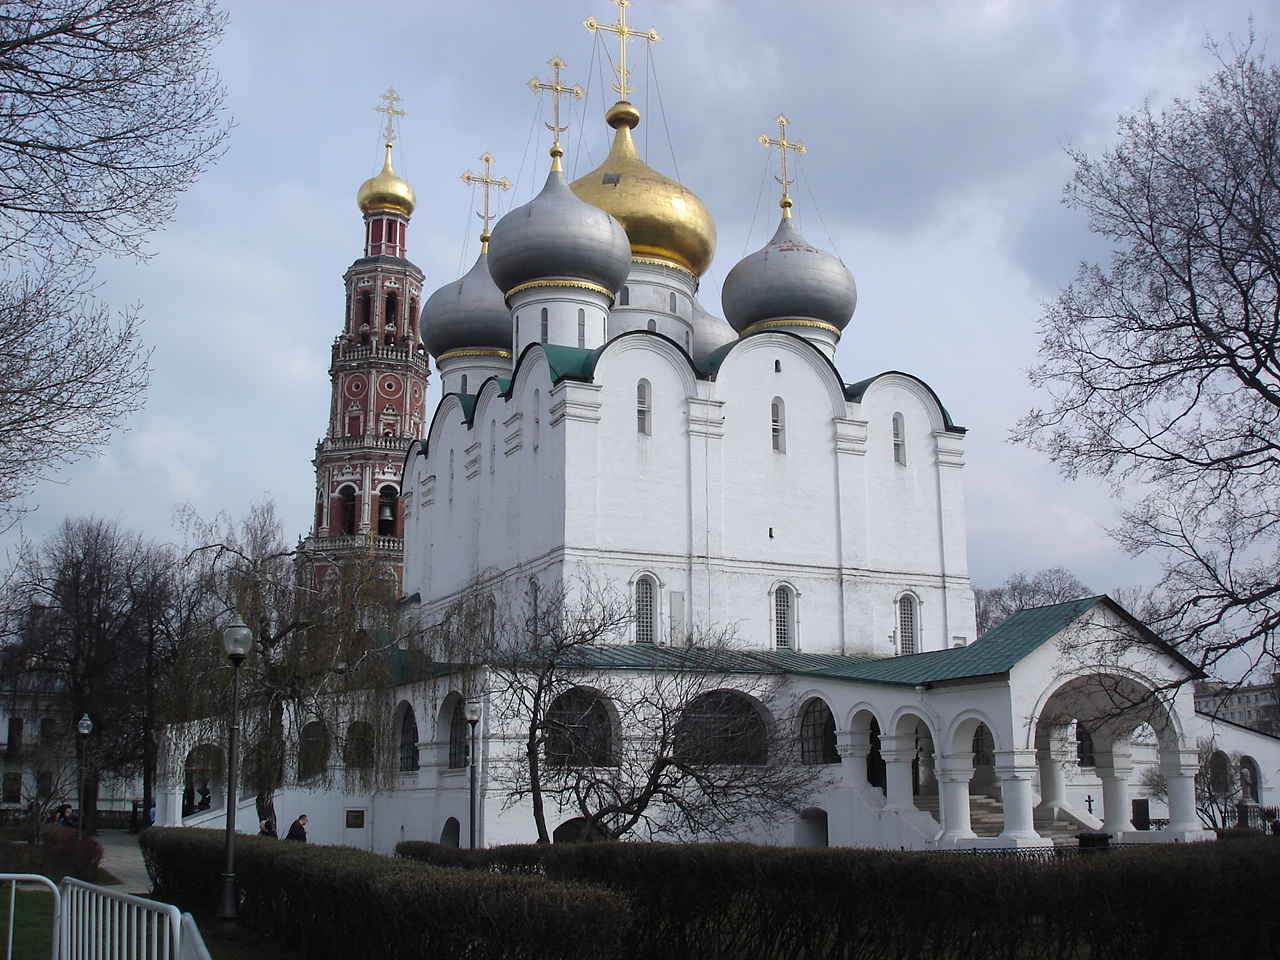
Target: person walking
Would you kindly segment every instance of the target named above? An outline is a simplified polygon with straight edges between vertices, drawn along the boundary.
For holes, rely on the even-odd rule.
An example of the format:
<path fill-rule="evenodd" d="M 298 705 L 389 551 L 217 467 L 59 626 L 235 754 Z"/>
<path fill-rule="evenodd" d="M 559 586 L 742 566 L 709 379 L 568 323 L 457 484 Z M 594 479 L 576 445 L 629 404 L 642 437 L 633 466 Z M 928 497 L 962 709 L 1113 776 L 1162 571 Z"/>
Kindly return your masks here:
<path fill-rule="evenodd" d="M 302 814 L 291 824 L 286 835 L 286 839 L 305 843 L 307 840 L 307 832 L 305 828 L 308 821 L 307 815 Z"/>

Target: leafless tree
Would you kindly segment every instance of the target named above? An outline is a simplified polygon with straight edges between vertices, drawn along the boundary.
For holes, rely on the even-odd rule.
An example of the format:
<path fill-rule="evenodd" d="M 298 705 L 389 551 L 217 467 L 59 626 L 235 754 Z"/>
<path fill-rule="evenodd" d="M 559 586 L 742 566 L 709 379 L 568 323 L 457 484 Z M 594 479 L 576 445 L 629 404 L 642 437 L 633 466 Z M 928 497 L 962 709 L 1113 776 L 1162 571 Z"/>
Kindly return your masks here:
<path fill-rule="evenodd" d="M 1237 805 L 1244 795 L 1241 773 L 1243 755 L 1238 752 L 1225 752 L 1218 748 L 1213 738 L 1199 738 L 1197 742 L 1198 766 L 1194 781 L 1195 801 L 1198 816 L 1206 828 L 1220 830 L 1234 825 Z M 1168 788 L 1166 779 L 1158 766 L 1145 768 L 1138 783 L 1151 797 L 1163 801 L 1167 800 Z"/>
<path fill-rule="evenodd" d="M 1029 577 L 1023 572 L 1013 574 L 1004 583 L 992 588 L 976 588 L 974 592 L 977 617 L 977 633 L 980 637 L 1012 614 L 1021 610 L 1080 599 L 1091 595 L 1092 591 L 1063 567 L 1054 567 L 1042 570 Z"/>
<path fill-rule="evenodd" d="M 93 260 L 102 254 L 142 256 L 145 236 L 172 217 L 177 197 L 220 155 L 228 126 L 221 114 L 224 93 L 207 60 L 221 33 L 225 17 L 203 0 L 17 0 L 0 5 L 0 516 L 12 520 L 21 512 L 20 500 L 41 475 L 98 448 L 141 402 L 148 378 L 148 355 L 139 342 L 137 310 L 128 309 L 113 321 L 110 310 L 94 299 Z"/>
<path fill-rule="evenodd" d="M 172 550 L 120 529 L 112 522 L 92 518 L 69 520 L 44 543 L 24 545 L 11 576 L 4 609 L 3 669 L 7 678 L 28 692 L 39 689 L 52 716 L 61 720 L 68 735 L 79 717 L 88 713 L 95 727 L 86 744 L 86 825 L 93 829 L 98 780 L 101 775 L 141 776 L 148 796 L 153 781 L 160 707 L 157 692 L 177 653 L 190 616 L 189 596 L 181 583 Z"/>
<path fill-rule="evenodd" d="M 1280 74 L 1250 38 L 1242 48 L 1211 43 L 1219 68 L 1193 99 L 1176 101 L 1158 116 L 1147 109 L 1120 119 L 1118 144 L 1097 159 L 1073 150 L 1076 171 L 1064 202 L 1089 213 L 1091 229 L 1114 245 L 1109 265 L 1084 265 L 1075 281 L 1044 309 L 1040 365 L 1031 372 L 1032 382 L 1049 393 L 1048 405 L 1025 416 L 1014 436 L 1046 452 L 1067 475 L 1090 474 L 1108 478 L 1118 493 L 1139 492 L 1140 498 L 1123 515 L 1114 535 L 1131 552 L 1157 551 L 1163 559 L 1164 618 L 1155 628 L 1208 670 L 1237 648 L 1249 648 L 1271 669 L 1280 610 L 1280 227 Z"/>
<path fill-rule="evenodd" d="M 369 789 L 391 768 L 384 738 L 371 735 L 390 726 L 390 691 L 398 654 L 396 581 L 376 564 L 351 563 L 336 571 L 325 590 L 314 590 L 314 580 L 299 569 L 297 552 L 285 544 L 282 525 L 270 500 L 254 503 L 239 523 L 224 514 L 205 522 L 188 509 L 186 519 L 190 544 L 186 567 L 203 587 L 207 605 L 201 623 L 185 638 L 182 662 L 173 675 L 170 721 L 190 723 L 222 743 L 221 726 L 229 710 L 230 668 L 221 649 L 221 631 L 234 616 L 240 616 L 255 633 L 254 651 L 242 668 L 244 783 L 257 794 L 259 819 L 275 822 L 273 796 L 283 782 L 289 755 L 302 760 L 299 776 L 321 783 L 333 779 L 332 755 L 343 756 L 342 775 Z"/>
<path fill-rule="evenodd" d="M 673 647 L 621 643 L 632 620 L 630 603 L 614 589 L 591 581 L 533 587 L 532 582 L 515 597 L 476 588 L 444 620 L 453 662 L 471 660 L 484 670 L 494 722 L 521 740 L 520 761 L 494 764 L 491 775 L 512 802 L 529 800 L 540 843 L 552 840 L 547 809 L 572 818 L 574 839 L 615 839 L 640 829 L 651 837 L 727 839 L 785 811 L 797 812 L 822 780 L 823 767 L 801 762 L 793 707 L 775 668 L 734 647 L 731 631 L 692 631 L 687 644 Z"/>

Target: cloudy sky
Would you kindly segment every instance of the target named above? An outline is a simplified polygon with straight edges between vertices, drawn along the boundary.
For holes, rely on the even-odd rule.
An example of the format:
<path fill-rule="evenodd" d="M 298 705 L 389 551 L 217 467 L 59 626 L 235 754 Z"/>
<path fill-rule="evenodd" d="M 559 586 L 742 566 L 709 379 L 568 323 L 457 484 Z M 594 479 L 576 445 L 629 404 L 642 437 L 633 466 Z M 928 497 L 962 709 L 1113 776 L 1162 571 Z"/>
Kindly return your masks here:
<path fill-rule="evenodd" d="M 1121 555 L 1105 533 L 1119 503 L 1099 483 L 1063 481 L 1041 454 L 1008 444 L 1008 430 L 1037 399 L 1023 373 L 1036 359 L 1039 304 L 1073 276 L 1081 259 L 1105 258 L 1107 249 L 1059 199 L 1071 172 L 1067 145 L 1097 154 L 1113 141 L 1118 114 L 1192 95 L 1214 68 L 1204 38 L 1274 31 L 1280 2 L 1076 2 L 635 0 L 628 21 L 664 37 L 648 51 L 632 43 L 639 146 L 652 166 L 693 188 L 716 218 L 720 246 L 699 298 L 719 314 L 719 284 L 737 260 L 767 242 L 778 215 L 770 154 L 756 140 L 782 111 L 807 149 L 792 190 L 798 224 L 811 242 L 839 253 L 858 281 L 860 303 L 836 356 L 847 382 L 896 368 L 928 381 L 968 435 L 966 469 L 971 576 L 976 585 L 993 585 L 1015 571 L 1065 565 L 1098 592 L 1154 581 L 1155 562 Z M 571 176 L 591 170 L 608 151 L 609 55 L 580 22 L 617 20 L 611 0 L 351 3 L 224 0 L 230 23 L 216 57 L 236 125 L 226 157 L 181 199 L 177 220 L 153 238 L 150 261 L 104 263 L 102 297 L 115 305 L 141 304 L 154 369 L 148 403 L 101 454 L 38 486 L 21 532 L 37 540 L 69 515 L 99 515 L 162 539 L 177 539 L 173 508 L 188 502 L 202 515 L 243 514 L 254 499 L 274 497 L 291 536 L 306 534 L 315 492 L 311 458 L 327 418 L 329 345 L 342 326 L 344 269 L 362 254 L 362 224 L 354 193 L 382 162 L 378 96 L 391 85 L 404 100 L 396 169 L 418 192 L 408 250 L 434 290 L 464 273 L 478 252 L 478 199 L 460 177 L 488 150 L 515 187 L 496 201 L 502 211 L 529 200 L 546 178 L 550 103 L 525 85 L 557 54 L 589 96 L 572 106 L 565 164 Z"/>

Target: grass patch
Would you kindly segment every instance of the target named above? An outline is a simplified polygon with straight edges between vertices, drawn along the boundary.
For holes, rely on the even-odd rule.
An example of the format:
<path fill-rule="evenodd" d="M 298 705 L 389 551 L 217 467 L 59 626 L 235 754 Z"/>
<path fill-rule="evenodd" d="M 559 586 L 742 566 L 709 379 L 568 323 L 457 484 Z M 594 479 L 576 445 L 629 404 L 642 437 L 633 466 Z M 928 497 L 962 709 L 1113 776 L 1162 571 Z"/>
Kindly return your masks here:
<path fill-rule="evenodd" d="M 14 920 L 13 957 L 47 957 L 51 955 L 51 945 L 53 914 L 53 894 L 45 889 L 21 888 L 17 891 L 17 897 Z M 9 928 L 10 888 L 6 885 L 0 888 L 0 956 L 4 955 L 5 946 L 8 942 Z"/>

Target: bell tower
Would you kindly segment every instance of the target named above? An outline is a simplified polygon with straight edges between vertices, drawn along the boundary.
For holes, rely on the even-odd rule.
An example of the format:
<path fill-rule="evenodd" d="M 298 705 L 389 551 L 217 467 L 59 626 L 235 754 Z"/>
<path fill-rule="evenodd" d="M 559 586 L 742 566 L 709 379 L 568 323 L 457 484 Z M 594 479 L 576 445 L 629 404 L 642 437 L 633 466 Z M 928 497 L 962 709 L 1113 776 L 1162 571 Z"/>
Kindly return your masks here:
<path fill-rule="evenodd" d="M 400 494 L 404 457 L 412 441 L 423 434 L 429 366 L 418 332 L 423 272 L 405 258 L 407 228 L 416 203 L 412 187 L 395 174 L 392 164 L 395 118 L 402 115 L 394 89 L 386 91 L 377 110 L 387 115 L 384 164 L 381 172 L 361 185 L 356 198 L 364 219 L 364 255 L 345 272 L 345 321 L 330 353 L 331 403 L 328 430 L 315 449 L 316 499 L 313 526 L 299 552 L 313 587 L 320 590 L 336 569 L 366 564 L 388 579 L 393 572 L 398 596 L 402 572 L 404 519 Z"/>

